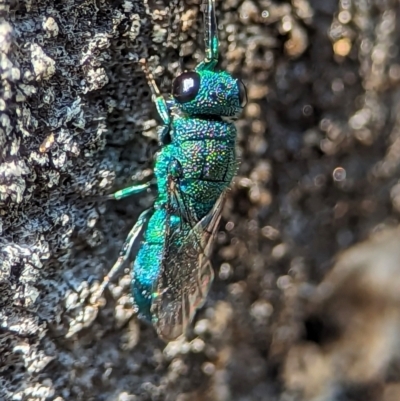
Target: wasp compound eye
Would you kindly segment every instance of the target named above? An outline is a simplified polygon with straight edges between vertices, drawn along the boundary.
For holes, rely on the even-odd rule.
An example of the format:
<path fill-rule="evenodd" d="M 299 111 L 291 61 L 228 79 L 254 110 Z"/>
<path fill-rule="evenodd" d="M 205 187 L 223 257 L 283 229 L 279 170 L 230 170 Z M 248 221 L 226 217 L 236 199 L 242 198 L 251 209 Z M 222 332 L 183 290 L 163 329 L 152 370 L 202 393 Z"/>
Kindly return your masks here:
<path fill-rule="evenodd" d="M 242 107 L 246 106 L 247 102 L 247 93 L 246 88 L 242 81 L 240 80 L 238 80 L 239 99 L 240 106 Z"/>
<path fill-rule="evenodd" d="M 172 90 L 172 94 L 176 101 L 180 103 L 184 103 L 192 101 L 197 95 L 199 91 L 200 85 L 200 77 L 198 73 L 193 71 L 191 72 L 186 72 L 182 74 L 175 79 L 173 83 Z"/>

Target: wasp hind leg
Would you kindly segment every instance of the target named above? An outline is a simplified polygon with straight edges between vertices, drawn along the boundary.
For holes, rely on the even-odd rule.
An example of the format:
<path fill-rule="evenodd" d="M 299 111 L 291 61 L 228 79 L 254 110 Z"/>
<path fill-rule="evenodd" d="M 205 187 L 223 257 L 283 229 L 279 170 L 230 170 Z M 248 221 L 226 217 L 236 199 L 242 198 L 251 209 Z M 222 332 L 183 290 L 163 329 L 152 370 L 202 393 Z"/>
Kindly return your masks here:
<path fill-rule="evenodd" d="M 153 210 L 152 208 L 141 213 L 136 223 L 128 235 L 119 254 L 119 256 L 117 260 L 109 272 L 104 278 L 99 288 L 94 295 L 94 298 L 92 299 L 92 303 L 97 303 L 97 302 L 110 282 L 129 257 L 132 248 L 140 233 L 141 233 L 144 226 L 147 222 Z"/>

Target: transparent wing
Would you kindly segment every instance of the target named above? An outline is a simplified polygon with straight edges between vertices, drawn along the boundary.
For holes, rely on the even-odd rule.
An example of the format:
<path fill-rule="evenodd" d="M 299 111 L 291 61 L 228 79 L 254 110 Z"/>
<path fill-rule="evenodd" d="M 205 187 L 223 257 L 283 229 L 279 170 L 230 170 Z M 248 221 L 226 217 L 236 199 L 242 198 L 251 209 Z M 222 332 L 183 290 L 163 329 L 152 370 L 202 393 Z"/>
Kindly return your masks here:
<path fill-rule="evenodd" d="M 193 318 L 197 309 L 203 305 L 213 280 L 214 275 L 210 260 L 212 244 L 216 234 L 225 199 L 225 193 L 222 194 L 208 214 L 196 223 L 196 218 L 182 202 L 182 197 L 179 192 L 179 187 L 175 184 L 173 190 L 175 199 L 179 201 L 180 220 L 179 229 L 172 229 L 169 237 L 164 262 L 157 284 L 157 296 L 153 299 L 152 314 L 158 318 L 153 322 L 160 337 L 167 341 L 171 341 L 185 332 L 186 328 Z"/>

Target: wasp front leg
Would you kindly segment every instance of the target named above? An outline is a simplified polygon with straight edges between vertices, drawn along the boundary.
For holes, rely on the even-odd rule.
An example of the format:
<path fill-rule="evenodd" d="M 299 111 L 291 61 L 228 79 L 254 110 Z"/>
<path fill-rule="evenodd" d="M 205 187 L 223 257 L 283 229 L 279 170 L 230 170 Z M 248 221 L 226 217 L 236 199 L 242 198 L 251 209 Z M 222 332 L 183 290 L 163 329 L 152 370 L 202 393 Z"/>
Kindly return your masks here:
<path fill-rule="evenodd" d="M 152 100 L 155 104 L 159 115 L 162 121 L 162 125 L 159 130 L 158 137 L 160 145 L 168 145 L 171 141 L 170 137 L 171 115 L 171 104 L 168 104 L 164 98 L 161 94 L 159 89 L 155 81 L 154 77 L 148 68 L 147 64 L 145 59 L 141 59 L 140 61 L 151 91 L 152 95 Z"/>

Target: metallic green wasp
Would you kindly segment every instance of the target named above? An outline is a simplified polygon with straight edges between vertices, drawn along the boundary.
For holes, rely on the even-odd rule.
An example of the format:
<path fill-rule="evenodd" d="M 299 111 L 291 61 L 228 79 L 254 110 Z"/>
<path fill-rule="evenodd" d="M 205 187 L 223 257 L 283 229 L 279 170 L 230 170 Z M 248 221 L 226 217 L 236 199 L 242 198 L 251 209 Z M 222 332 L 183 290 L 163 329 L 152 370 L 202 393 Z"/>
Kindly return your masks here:
<path fill-rule="evenodd" d="M 225 71 L 216 71 L 218 56 L 218 42 L 214 0 L 207 0 L 203 6 L 205 29 L 205 59 L 192 71 L 184 72 L 174 80 L 171 97 L 167 101 L 162 97 L 150 72 L 142 61 L 158 112 L 163 122 L 159 132 L 161 149 L 157 155 L 154 172 L 157 186 L 157 197 L 152 208 L 142 213 L 127 238 L 117 261 L 101 286 L 101 293 L 110 279 L 128 258 L 135 241 L 141 236 L 141 243 L 132 268 L 132 290 L 135 307 L 139 317 L 152 322 L 159 336 L 166 341 L 170 341 L 183 334 L 195 315 L 196 310 L 203 305 L 213 280 L 213 270 L 210 263 L 211 248 L 220 219 L 226 192 L 235 174 L 237 167 L 235 145 L 237 133 L 234 124 L 227 119 L 236 118 L 242 110 L 247 99 L 244 85 Z M 120 190 L 111 197 L 118 199 L 143 191 L 150 185 L 144 184 Z"/>

